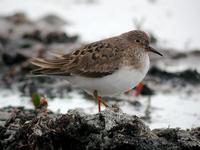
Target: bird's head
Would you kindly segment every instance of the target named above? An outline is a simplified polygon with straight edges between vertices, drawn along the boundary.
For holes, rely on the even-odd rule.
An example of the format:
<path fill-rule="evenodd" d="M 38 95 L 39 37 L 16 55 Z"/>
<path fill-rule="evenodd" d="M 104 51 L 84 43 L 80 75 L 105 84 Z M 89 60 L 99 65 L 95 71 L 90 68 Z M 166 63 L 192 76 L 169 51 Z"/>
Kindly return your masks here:
<path fill-rule="evenodd" d="M 150 39 L 148 35 L 143 31 L 139 30 L 135 30 L 128 32 L 124 34 L 128 41 L 133 45 L 135 46 L 133 47 L 137 47 L 137 48 L 146 52 L 152 52 L 158 54 L 158 55 L 163 56 L 162 54 L 150 46 Z"/>

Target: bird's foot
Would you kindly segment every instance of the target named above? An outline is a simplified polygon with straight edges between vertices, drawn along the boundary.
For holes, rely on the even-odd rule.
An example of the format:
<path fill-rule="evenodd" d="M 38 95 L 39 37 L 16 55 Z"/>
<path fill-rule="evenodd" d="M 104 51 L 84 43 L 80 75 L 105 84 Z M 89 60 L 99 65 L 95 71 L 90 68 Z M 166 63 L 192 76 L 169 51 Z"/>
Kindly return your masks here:
<path fill-rule="evenodd" d="M 98 106 L 98 110 L 100 113 L 101 109 L 101 102 L 105 107 L 109 107 L 107 103 L 103 101 L 101 96 L 97 96 Z"/>

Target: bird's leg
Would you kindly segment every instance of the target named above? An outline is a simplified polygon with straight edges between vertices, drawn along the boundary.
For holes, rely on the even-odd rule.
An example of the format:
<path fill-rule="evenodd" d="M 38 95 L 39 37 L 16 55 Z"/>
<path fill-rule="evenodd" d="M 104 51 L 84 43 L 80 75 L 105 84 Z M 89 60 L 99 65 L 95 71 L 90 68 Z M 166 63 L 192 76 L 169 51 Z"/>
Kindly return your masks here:
<path fill-rule="evenodd" d="M 101 97 L 99 98 L 101 98 L 101 102 L 105 107 L 109 107 L 107 103 L 103 101 Z"/>
<path fill-rule="evenodd" d="M 98 110 L 100 113 L 101 109 L 101 98 L 102 97 L 98 96 L 98 93 L 96 89 L 93 93 L 95 99 L 97 100 L 98 104 Z"/>
<path fill-rule="evenodd" d="M 101 96 L 98 96 L 98 93 L 96 89 L 93 94 L 98 103 L 98 110 L 100 113 L 101 109 L 101 102 L 105 107 L 109 107 L 108 106 L 104 101 L 103 102 Z"/>
<path fill-rule="evenodd" d="M 139 96 L 140 95 L 142 90 L 144 86 L 143 82 L 139 83 L 136 87 L 135 92 L 135 96 Z"/>
<path fill-rule="evenodd" d="M 140 83 L 135 87 L 134 96 L 136 96 L 136 97 L 140 95 L 142 90 L 144 86 L 143 82 Z M 133 88 L 128 90 L 123 94 L 128 94 L 134 90 Z"/>

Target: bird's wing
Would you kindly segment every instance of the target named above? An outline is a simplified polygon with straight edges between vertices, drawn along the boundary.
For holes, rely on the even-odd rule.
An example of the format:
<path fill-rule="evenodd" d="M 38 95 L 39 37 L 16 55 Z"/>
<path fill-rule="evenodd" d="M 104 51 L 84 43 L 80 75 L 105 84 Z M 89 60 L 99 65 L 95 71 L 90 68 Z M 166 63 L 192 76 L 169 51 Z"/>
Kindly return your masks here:
<path fill-rule="evenodd" d="M 71 53 L 60 56 L 50 60 L 38 58 L 32 59 L 31 63 L 37 66 L 39 66 L 39 69 L 34 70 L 32 74 L 56 75 L 78 75 L 88 77 L 102 77 L 110 74 L 115 71 L 119 66 L 120 62 L 122 55 L 121 57 L 120 49 L 112 43 L 103 41 L 98 41 L 100 42 L 95 42 L 84 46 L 71 52 Z"/>

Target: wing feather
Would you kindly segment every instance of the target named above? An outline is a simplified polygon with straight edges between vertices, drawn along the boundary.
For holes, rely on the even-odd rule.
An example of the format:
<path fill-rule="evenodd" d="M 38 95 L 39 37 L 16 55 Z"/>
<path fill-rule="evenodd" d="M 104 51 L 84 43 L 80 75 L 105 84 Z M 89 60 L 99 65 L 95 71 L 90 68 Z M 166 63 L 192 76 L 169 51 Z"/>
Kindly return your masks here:
<path fill-rule="evenodd" d="M 72 53 L 61 55 L 56 55 L 56 57 L 52 59 L 38 58 L 33 58 L 31 61 L 32 64 L 39 67 L 38 69 L 32 71 L 33 74 L 52 75 L 76 75 L 88 77 L 102 77 L 108 75 L 112 73 L 116 70 L 118 69 L 120 62 L 122 56 L 118 47 L 112 45 L 112 43 L 103 41 L 98 41 L 100 42 L 95 42 L 84 46 L 71 52 Z"/>

